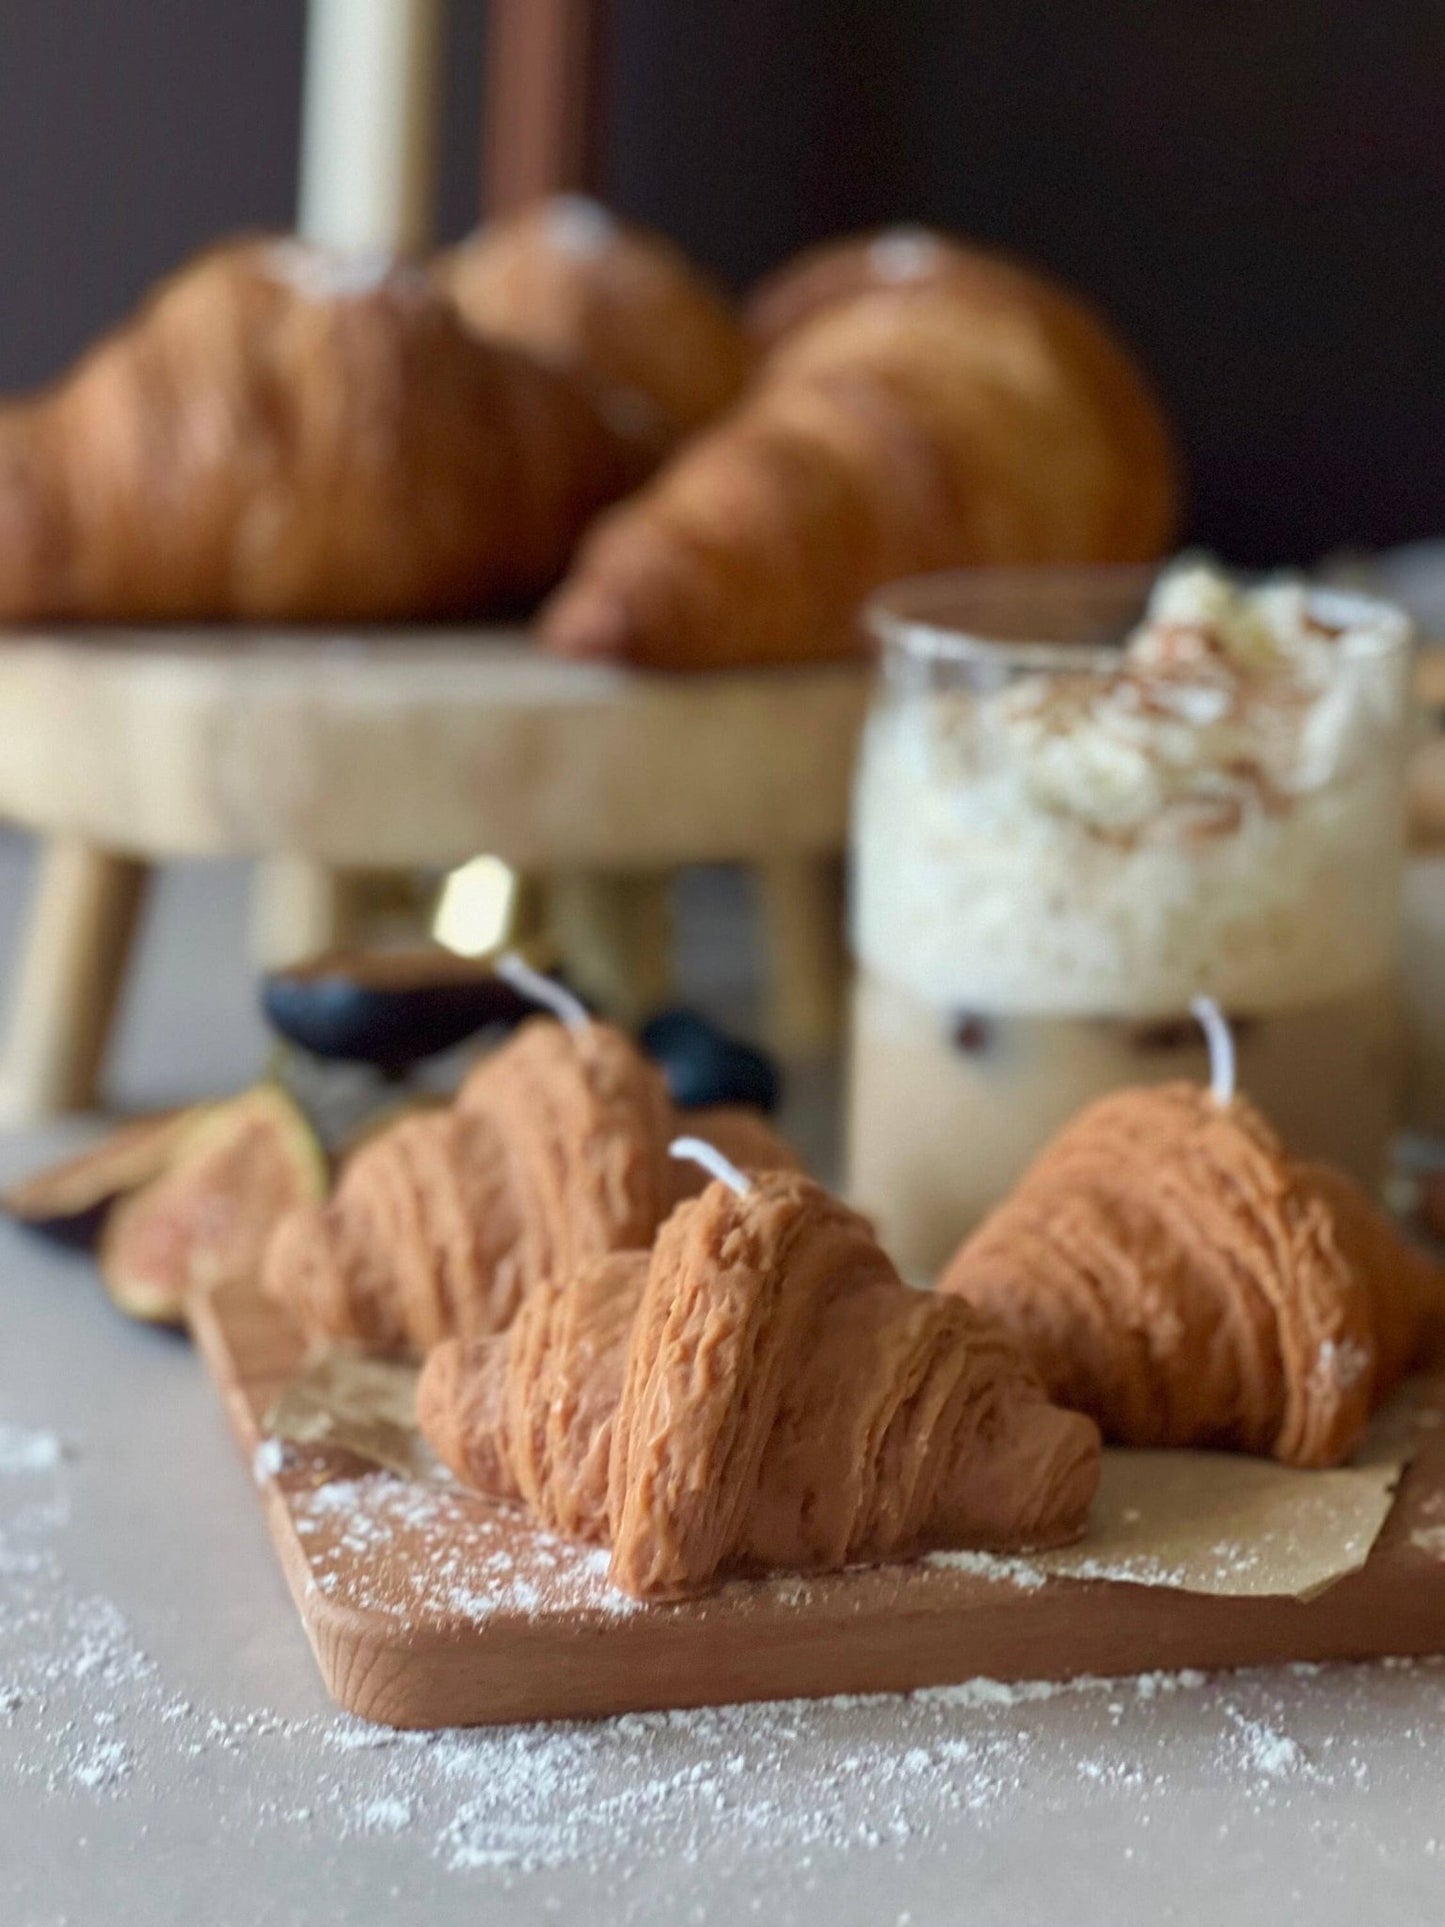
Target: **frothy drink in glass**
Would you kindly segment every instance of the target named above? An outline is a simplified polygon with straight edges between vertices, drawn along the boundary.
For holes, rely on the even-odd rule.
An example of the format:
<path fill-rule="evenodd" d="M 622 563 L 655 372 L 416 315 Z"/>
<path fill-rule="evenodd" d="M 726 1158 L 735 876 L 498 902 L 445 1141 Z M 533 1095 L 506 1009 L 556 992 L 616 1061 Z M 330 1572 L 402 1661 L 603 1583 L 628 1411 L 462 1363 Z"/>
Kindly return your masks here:
<path fill-rule="evenodd" d="M 852 937 L 857 966 L 850 1072 L 849 1189 L 908 1273 L 928 1278 L 1049 1138 L 1086 1102 L 1125 1083 L 1208 1076 L 1204 1042 L 1188 1011 L 1195 995 L 1214 997 L 1234 1024 L 1242 1086 L 1296 1150 L 1343 1165 L 1372 1187 L 1381 1181 L 1398 1094 L 1397 959 L 1410 637 L 1407 619 L 1387 605 L 1281 582 L 1241 589 L 1210 569 L 1188 568 L 1161 577 L 1135 622 L 1146 585 L 1135 572 L 1045 572 L 904 585 L 873 610 L 885 660 L 859 771 L 853 846 Z"/>

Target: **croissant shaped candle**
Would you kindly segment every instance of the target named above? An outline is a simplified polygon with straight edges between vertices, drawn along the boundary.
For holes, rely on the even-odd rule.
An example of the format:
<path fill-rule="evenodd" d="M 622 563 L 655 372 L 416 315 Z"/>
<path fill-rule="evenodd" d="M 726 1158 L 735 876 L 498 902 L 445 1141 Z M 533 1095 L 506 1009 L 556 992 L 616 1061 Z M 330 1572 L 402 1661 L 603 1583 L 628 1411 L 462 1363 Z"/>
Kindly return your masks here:
<path fill-rule="evenodd" d="M 606 417 L 604 400 L 565 371 L 465 328 L 451 302 L 419 273 L 286 240 L 261 240 L 218 246 L 164 282 L 137 313 L 44 395 L 0 407 L 0 615 L 13 619 L 373 619 L 466 613 L 538 595 L 559 575 L 586 520 L 641 479 L 656 450 Z"/>
<path fill-rule="evenodd" d="M 1015 1189 L 958 1252 L 938 1282 L 940 1292 L 961 1297 L 1010 1332 L 1060 1403 L 1095 1416 L 1107 1438 L 1126 1445 L 1228 1448 L 1269 1456 L 1296 1467 L 1324 1467 L 1348 1458 L 1371 1413 L 1440 1327 L 1445 1282 L 1436 1266 L 1404 1242 L 1355 1183 L 1339 1172 L 1293 1160 L 1255 1107 L 1234 1093 L 1227 1029 L 1216 1011 L 1203 1007 L 1216 1067 L 1212 1089 L 1181 1083 L 1117 1092 L 1086 1109 L 1046 1148 Z"/>
<path fill-rule="evenodd" d="M 642 1599 L 695 1594 L 728 1570 L 822 1569 L 905 1556 L 931 1545 L 1014 1548 L 1066 1541 L 1081 1532 L 1099 1471 L 1098 1431 L 1088 1419 L 1052 1406 L 1009 1342 L 959 1301 L 915 1292 L 903 1284 L 864 1221 L 799 1172 L 766 1172 L 748 1181 L 723 1167 L 725 1175 L 666 1221 L 651 1252 L 618 1253 L 553 1276 L 528 1295 L 508 1334 L 436 1348 L 424 1370 L 417 1399 L 421 1426 L 436 1450 L 461 1478 L 491 1495 L 524 1502 L 542 1526 L 611 1545 L 612 1581 Z"/>
<path fill-rule="evenodd" d="M 297 1209 L 279 1226 L 267 1250 L 263 1286 L 313 1340 L 348 1340 L 379 1351 L 424 1351 L 450 1333 L 471 1336 L 505 1328 L 526 1292 L 541 1279 L 612 1251 L 646 1247 L 684 1189 L 666 1149 L 677 1123 L 660 1072 L 621 1031 L 593 1021 L 576 1005 L 570 1023 L 532 1020 L 472 1073 L 452 1107 L 405 1118 L 370 1140 L 351 1160 L 330 1203 Z M 748 1165 L 792 1164 L 792 1154 L 758 1117 L 710 1113 L 705 1123 Z"/>

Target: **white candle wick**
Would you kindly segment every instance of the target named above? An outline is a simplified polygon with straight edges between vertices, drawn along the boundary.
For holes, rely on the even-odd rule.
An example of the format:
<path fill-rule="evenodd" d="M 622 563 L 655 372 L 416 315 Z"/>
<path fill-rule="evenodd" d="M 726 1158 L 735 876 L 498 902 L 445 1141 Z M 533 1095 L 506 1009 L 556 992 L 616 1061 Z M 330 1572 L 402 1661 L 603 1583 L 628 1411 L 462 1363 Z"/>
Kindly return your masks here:
<path fill-rule="evenodd" d="M 496 959 L 495 973 L 521 994 L 558 1017 L 568 1029 L 575 1031 L 585 1028 L 592 1020 L 587 1008 L 576 996 L 552 979 L 532 969 L 517 953 L 508 951 Z"/>
<path fill-rule="evenodd" d="M 714 1146 L 703 1139 L 692 1136 L 680 1136 L 669 1144 L 669 1153 L 675 1159 L 693 1161 L 740 1196 L 747 1196 L 752 1188 L 751 1180 Z"/>
<path fill-rule="evenodd" d="M 1208 1044 L 1210 1063 L 1210 1094 L 1216 1104 L 1226 1106 L 1233 1101 L 1236 1087 L 1236 1056 L 1234 1038 L 1229 1022 L 1214 999 L 1200 996 L 1191 1000 L 1191 1012 L 1203 1029 Z"/>

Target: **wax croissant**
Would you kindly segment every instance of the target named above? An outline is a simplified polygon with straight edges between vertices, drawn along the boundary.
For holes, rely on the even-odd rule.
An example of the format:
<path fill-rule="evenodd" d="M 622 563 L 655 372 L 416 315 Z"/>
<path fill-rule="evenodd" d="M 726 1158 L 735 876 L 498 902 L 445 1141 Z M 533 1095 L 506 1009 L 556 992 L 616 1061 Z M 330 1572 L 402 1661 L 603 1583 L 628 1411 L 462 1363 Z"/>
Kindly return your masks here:
<path fill-rule="evenodd" d="M 1439 1329 L 1444 1300 L 1440 1270 L 1403 1241 L 1359 1188 L 1343 1174 L 1292 1160 L 1256 1109 L 1242 1098 L 1223 1105 L 1197 1086 L 1181 1083 L 1115 1094 L 1088 1108 L 1047 1147 L 1012 1193 L 963 1246 L 939 1280 L 940 1292 L 959 1295 L 1010 1332 L 1058 1402 L 1096 1417 L 1106 1437 L 1127 1445 L 1215 1447 L 1268 1455 L 1300 1468 L 1333 1465 L 1349 1455 L 1375 1406 Z"/>
<path fill-rule="evenodd" d="M 1086 327 L 1049 284 L 981 260 L 974 276 L 868 292 L 825 308 L 782 338 L 740 405 L 682 449 L 639 494 L 601 519 L 541 617 L 543 643 L 565 654 L 621 658 L 658 667 L 687 668 L 822 658 L 857 648 L 857 608 L 879 585 L 910 574 L 957 565 L 1144 561 L 1163 551 L 1174 524 L 1176 487 L 1167 438 L 1156 405 L 1122 350 L 1090 322 Z"/>
<path fill-rule="evenodd" d="M 253 241 L 215 248 L 162 284 L 140 311 L 45 394 L 0 409 L 0 616 L 12 619 L 375 619 L 473 612 L 536 597 L 560 574 L 586 521 L 643 475 L 653 453 L 606 419 L 601 402 L 573 378 L 508 346 L 482 342 L 422 275 L 285 241 Z"/>
<path fill-rule="evenodd" d="M 659 1070 L 620 1031 L 594 1022 L 573 1030 L 539 1018 L 475 1069 L 453 1106 L 404 1118 L 366 1143 L 349 1163 L 329 1204 L 298 1208 L 278 1227 L 267 1250 L 263 1287 L 314 1341 L 344 1340 L 381 1351 L 422 1353 L 451 1333 L 472 1336 L 505 1328 L 528 1291 L 540 1280 L 613 1250 L 646 1247 L 678 1199 L 697 1187 L 696 1172 L 666 1155 L 678 1125 Z M 793 1155 L 759 1117 L 710 1111 L 694 1122 L 748 1169 L 793 1164 Z"/>
<path fill-rule="evenodd" d="M 695 428 L 733 401 L 750 373 L 756 353 L 724 295 L 664 237 L 621 222 L 594 201 L 570 193 L 540 202 L 505 220 L 492 221 L 438 261 L 436 271 L 468 322 L 490 336 L 511 340 L 642 398 L 672 435 Z"/>
<path fill-rule="evenodd" d="M 732 1570 L 832 1568 L 908 1555 L 929 1546 L 1015 1547 L 1056 1543 L 1081 1532 L 1100 1468 L 1097 1429 L 1086 1419 L 1051 1406 L 1010 1345 L 961 1303 L 906 1288 L 862 1220 L 798 1172 L 758 1175 L 744 1196 L 717 1182 L 670 1217 L 650 1253 L 615 1254 L 549 1280 L 528 1296 L 508 1334 L 475 1342 L 449 1341 L 429 1357 L 418 1391 L 419 1420 L 428 1440 L 457 1475 L 495 1497 L 523 1501 L 544 1527 L 610 1545 L 613 1582 L 644 1599 L 692 1594 Z"/>

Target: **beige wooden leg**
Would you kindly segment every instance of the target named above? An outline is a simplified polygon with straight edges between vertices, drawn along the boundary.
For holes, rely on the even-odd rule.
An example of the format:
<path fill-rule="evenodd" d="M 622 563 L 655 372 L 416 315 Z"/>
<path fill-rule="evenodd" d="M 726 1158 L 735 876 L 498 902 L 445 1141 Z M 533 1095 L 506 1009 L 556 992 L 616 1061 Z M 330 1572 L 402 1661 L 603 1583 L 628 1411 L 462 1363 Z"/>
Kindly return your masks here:
<path fill-rule="evenodd" d="M 9 1122 L 31 1121 L 93 1105 L 149 874 L 146 864 L 100 850 L 78 838 L 58 837 L 45 845 L 12 1002 L 0 1090 L 0 1107 Z"/>
<path fill-rule="evenodd" d="M 841 1026 L 846 967 L 843 931 L 842 864 L 836 857 L 824 856 L 778 858 L 759 866 L 758 875 L 768 971 L 769 1036 L 774 1049 L 786 1057 L 819 1055 L 835 1046 Z"/>
<path fill-rule="evenodd" d="M 305 857 L 275 854 L 258 862 L 253 883 L 251 943 L 254 962 L 261 969 L 278 969 L 344 946 L 353 930 L 354 898 L 349 876 Z"/>
<path fill-rule="evenodd" d="M 667 1000 L 671 979 L 671 915 L 669 878 L 651 873 L 566 873 L 549 878 L 546 895 L 549 924 L 567 974 L 578 992 L 616 1020 L 635 1025 Z"/>

